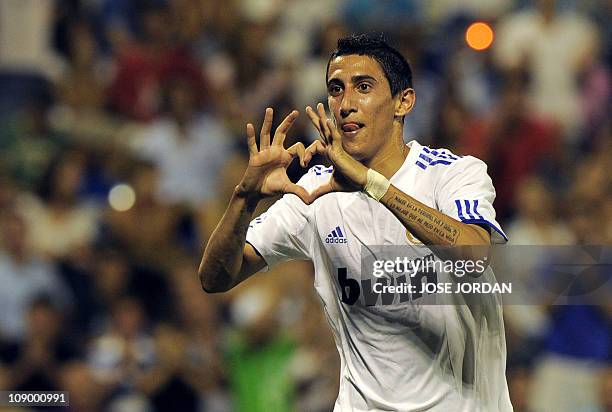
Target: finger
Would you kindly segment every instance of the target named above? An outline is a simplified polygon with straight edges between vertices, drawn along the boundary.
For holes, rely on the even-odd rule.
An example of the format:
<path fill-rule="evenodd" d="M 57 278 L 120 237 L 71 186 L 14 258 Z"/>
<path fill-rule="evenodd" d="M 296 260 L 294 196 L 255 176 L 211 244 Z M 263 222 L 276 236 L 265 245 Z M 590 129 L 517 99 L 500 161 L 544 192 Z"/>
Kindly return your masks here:
<path fill-rule="evenodd" d="M 321 140 L 316 140 L 310 145 L 306 148 L 304 158 L 304 165 L 308 165 L 312 158 L 315 154 L 327 155 L 326 148 Z"/>
<path fill-rule="evenodd" d="M 330 181 L 318 187 L 312 192 L 310 193 L 309 198 L 309 204 L 313 203 L 316 199 L 326 194 L 333 192 L 333 186 L 331 180 Z"/>
<path fill-rule="evenodd" d="M 316 111 L 309 106 L 308 106 L 307 110 L 307 114 L 308 114 L 311 121 L 315 127 L 318 131 L 324 144 L 327 144 L 327 136 L 326 136 L 323 128 L 322 127 L 322 122 L 318 112 L 319 103 L 317 106 L 317 111 Z"/>
<path fill-rule="evenodd" d="M 292 183 L 288 183 L 283 189 L 284 193 L 289 193 L 293 194 L 297 196 L 306 204 L 310 204 L 311 202 L 311 196 L 306 189 L 296 184 Z"/>
<path fill-rule="evenodd" d="M 331 130 L 331 144 L 336 147 L 342 144 L 342 137 L 331 119 L 328 119 L 326 122 L 327 127 Z"/>
<path fill-rule="evenodd" d="M 256 137 L 254 127 L 251 123 L 246 124 L 247 143 L 250 156 L 251 155 L 256 155 L 258 152 L 258 150 L 256 142 Z"/>
<path fill-rule="evenodd" d="M 283 146 L 284 141 L 287 133 L 299 115 L 299 113 L 297 110 L 293 110 L 290 114 L 285 117 L 285 118 L 277 128 L 273 138 L 272 145 L 276 145 Z"/>
<path fill-rule="evenodd" d="M 307 163 L 305 163 L 305 148 L 303 144 L 304 143 L 298 142 L 287 149 L 287 150 L 291 155 L 293 157 L 297 156 L 299 160 L 302 167 L 305 167 Z"/>
<path fill-rule="evenodd" d="M 320 136 L 323 140 L 324 143 L 325 141 L 325 136 L 321 128 L 320 121 L 320 120 L 318 116 L 314 110 L 310 106 L 306 106 L 306 113 L 309 118 L 311 122 L 317 130 Z"/>
<path fill-rule="evenodd" d="M 324 106 L 322 103 L 318 103 L 317 106 L 317 111 L 322 130 L 324 134 L 326 143 L 329 144 L 331 143 L 331 135 L 329 127 L 327 125 L 327 117 Z"/>
<path fill-rule="evenodd" d="M 260 138 L 260 149 L 268 148 L 270 145 L 270 132 L 272 127 L 273 113 L 273 108 L 266 108 L 263 124 L 261 129 Z"/>

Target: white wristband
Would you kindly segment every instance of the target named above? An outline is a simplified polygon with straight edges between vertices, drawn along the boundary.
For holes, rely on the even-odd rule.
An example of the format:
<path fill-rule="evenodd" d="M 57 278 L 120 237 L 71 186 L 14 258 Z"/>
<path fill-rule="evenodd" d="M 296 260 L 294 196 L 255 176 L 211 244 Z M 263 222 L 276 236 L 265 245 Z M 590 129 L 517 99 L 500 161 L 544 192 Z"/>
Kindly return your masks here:
<path fill-rule="evenodd" d="M 363 191 L 368 195 L 377 201 L 381 199 L 387 191 L 391 183 L 389 181 L 386 177 L 376 171 L 372 169 L 368 169 L 367 174 L 367 181 Z"/>

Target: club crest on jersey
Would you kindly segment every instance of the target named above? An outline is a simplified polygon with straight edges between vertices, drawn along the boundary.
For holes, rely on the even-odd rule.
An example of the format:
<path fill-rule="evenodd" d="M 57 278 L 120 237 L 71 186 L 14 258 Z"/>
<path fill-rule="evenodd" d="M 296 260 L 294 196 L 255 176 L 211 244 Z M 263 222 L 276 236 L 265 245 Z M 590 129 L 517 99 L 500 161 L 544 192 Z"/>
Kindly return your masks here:
<path fill-rule="evenodd" d="M 421 245 L 423 244 L 420 240 L 413 235 L 409 230 L 406 230 L 406 236 L 407 238 L 412 244 Z"/>
<path fill-rule="evenodd" d="M 336 228 L 332 230 L 330 234 L 325 238 L 325 243 L 330 244 L 334 244 L 347 243 L 347 239 L 346 237 L 339 226 L 336 226 Z"/>

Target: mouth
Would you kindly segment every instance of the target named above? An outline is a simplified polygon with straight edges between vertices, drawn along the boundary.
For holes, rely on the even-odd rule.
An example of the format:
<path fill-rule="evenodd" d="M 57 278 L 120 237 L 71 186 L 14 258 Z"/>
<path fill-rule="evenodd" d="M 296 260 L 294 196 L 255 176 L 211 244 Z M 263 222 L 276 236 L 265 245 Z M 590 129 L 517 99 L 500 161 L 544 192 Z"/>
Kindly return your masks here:
<path fill-rule="evenodd" d="M 342 130 L 344 136 L 350 138 L 355 136 L 366 126 L 362 125 L 364 124 L 351 122 L 352 123 L 346 123 L 341 126 L 341 130 Z"/>

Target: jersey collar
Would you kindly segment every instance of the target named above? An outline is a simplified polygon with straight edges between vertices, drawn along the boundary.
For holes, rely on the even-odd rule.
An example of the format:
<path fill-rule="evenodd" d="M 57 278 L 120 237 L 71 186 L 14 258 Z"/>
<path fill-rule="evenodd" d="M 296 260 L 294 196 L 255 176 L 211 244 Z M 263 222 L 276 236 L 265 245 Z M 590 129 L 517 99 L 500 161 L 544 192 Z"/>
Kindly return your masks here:
<path fill-rule="evenodd" d="M 416 140 L 412 140 L 405 145 L 411 148 L 406 158 L 400 168 L 391 176 L 390 181 L 393 183 L 397 182 L 401 176 L 407 172 L 410 168 L 414 166 L 422 147 Z"/>

